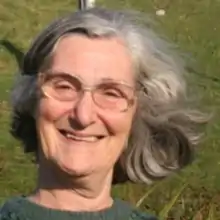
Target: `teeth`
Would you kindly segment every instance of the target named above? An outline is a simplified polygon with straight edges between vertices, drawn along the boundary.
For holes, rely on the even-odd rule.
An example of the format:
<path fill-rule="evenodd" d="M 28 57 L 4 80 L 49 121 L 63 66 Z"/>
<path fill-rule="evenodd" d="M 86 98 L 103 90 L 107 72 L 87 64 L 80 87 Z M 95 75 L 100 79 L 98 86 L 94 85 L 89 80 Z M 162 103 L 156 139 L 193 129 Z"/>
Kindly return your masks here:
<path fill-rule="evenodd" d="M 80 141 L 93 142 L 97 141 L 98 138 L 94 136 L 84 137 L 79 137 L 69 133 L 67 133 L 66 136 L 67 138 L 72 139 L 78 141 Z"/>

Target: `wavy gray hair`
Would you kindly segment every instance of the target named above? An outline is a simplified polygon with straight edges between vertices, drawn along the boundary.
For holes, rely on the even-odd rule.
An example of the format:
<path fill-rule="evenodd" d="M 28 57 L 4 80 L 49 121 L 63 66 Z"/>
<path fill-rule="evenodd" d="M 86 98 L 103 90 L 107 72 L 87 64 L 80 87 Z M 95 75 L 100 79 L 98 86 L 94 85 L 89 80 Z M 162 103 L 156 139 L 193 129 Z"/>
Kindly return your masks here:
<path fill-rule="evenodd" d="M 194 145 L 197 145 L 200 138 L 197 128 L 207 120 L 199 111 L 193 110 L 187 105 L 186 87 L 183 75 L 185 71 L 184 65 L 174 52 L 170 44 L 153 32 L 151 20 L 144 18 L 143 20 L 138 13 L 127 12 L 95 8 L 73 13 L 57 20 L 51 24 L 38 36 L 25 56 L 20 76 L 16 83 L 12 92 L 12 107 L 13 111 L 12 118 L 11 132 L 13 136 L 22 141 L 26 152 L 35 152 L 37 155 L 38 143 L 35 121 L 33 117 L 33 112 L 37 106 L 38 97 L 37 92 L 37 75 L 39 71 L 49 65 L 50 59 L 57 44 L 62 37 L 71 34 L 83 34 L 91 38 L 108 37 L 118 37 L 123 39 L 133 59 L 133 63 L 136 71 L 136 79 L 143 92 L 139 94 L 138 101 L 138 107 L 129 138 L 128 145 L 115 167 L 114 180 L 115 183 L 128 180 L 136 182 L 140 182 L 149 183 L 150 181 L 162 178 L 173 172 L 178 170 L 191 162 L 193 153 Z"/>

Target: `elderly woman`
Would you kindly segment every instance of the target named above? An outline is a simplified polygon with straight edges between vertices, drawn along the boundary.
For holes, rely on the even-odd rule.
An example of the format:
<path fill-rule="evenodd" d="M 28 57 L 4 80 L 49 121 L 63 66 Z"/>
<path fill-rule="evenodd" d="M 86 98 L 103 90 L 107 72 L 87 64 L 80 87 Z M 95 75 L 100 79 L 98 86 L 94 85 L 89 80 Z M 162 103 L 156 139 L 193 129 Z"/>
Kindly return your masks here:
<path fill-rule="evenodd" d="M 38 166 L 38 180 L 35 191 L 29 195 L 13 198 L 2 205 L 0 220 L 18 219 L 45 220 L 96 220 L 100 219 L 117 220 L 146 220 L 155 218 L 136 210 L 121 200 L 111 197 L 111 189 L 113 184 L 129 181 L 147 184 L 153 180 L 160 179 L 188 164 L 191 160 L 193 147 L 197 144 L 200 136 L 196 131 L 197 125 L 203 124 L 203 119 L 198 112 L 183 105 L 187 101 L 183 76 L 184 66 L 170 50 L 168 44 L 157 36 L 151 29 L 149 23 L 136 17 L 137 14 L 104 9 L 94 8 L 68 15 L 57 20 L 48 26 L 36 39 L 25 56 L 21 73 L 12 93 L 12 135 L 22 141 L 25 151 L 35 153 Z"/>

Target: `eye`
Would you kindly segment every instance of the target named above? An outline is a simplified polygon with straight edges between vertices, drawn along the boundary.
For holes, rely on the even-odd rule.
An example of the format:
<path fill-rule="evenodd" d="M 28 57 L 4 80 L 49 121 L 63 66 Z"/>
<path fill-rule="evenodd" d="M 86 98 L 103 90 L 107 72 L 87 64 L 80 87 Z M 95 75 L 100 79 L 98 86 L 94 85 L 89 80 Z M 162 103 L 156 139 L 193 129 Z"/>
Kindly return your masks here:
<path fill-rule="evenodd" d="M 74 89 L 74 88 L 70 83 L 66 82 L 57 82 L 55 83 L 54 84 L 54 88 L 57 89 L 65 90 Z"/>
<path fill-rule="evenodd" d="M 50 84 L 51 84 L 52 88 L 55 90 L 64 91 L 71 90 L 75 90 L 74 86 L 68 81 L 63 79 L 59 79 L 59 78 L 57 79 L 53 79 Z"/>
<path fill-rule="evenodd" d="M 107 88 L 103 90 L 103 94 L 107 96 L 114 97 L 122 97 L 122 93 L 116 89 L 112 89 L 108 88 L 107 90 Z"/>
<path fill-rule="evenodd" d="M 104 83 L 99 85 L 99 89 L 98 90 L 100 93 L 101 94 L 107 98 L 114 98 L 116 99 L 127 98 L 126 91 L 126 87 L 121 84 L 111 83 Z"/>

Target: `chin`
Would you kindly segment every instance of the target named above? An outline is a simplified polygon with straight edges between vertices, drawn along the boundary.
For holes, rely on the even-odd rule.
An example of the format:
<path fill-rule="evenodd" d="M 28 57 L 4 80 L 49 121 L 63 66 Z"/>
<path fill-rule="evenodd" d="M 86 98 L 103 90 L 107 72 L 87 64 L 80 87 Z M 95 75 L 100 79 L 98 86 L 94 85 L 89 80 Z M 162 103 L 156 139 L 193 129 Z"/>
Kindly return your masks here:
<path fill-rule="evenodd" d="M 60 159 L 54 161 L 58 170 L 65 174 L 69 176 L 75 177 L 79 177 L 86 176 L 92 173 L 93 173 L 94 169 L 93 170 L 94 165 L 90 164 L 84 160 L 79 161 L 77 160 L 73 161 L 63 160 L 58 160 Z"/>

